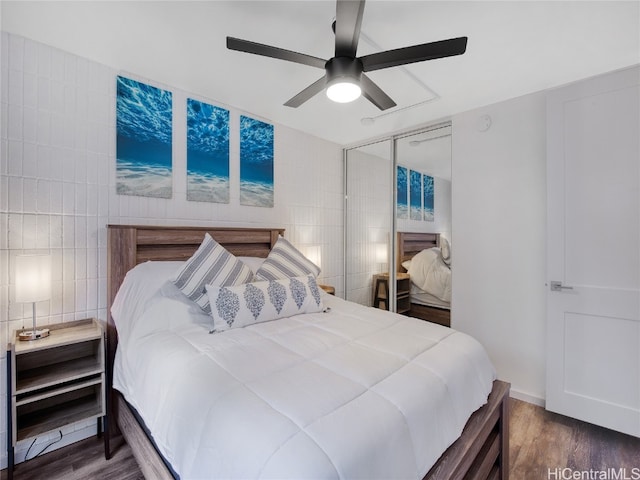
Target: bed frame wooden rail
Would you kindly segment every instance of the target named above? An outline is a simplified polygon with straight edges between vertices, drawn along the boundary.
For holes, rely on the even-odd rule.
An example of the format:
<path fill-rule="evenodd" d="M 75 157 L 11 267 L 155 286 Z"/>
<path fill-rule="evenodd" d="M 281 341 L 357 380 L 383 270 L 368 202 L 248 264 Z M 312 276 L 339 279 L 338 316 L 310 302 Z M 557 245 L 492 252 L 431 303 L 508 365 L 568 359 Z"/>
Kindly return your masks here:
<path fill-rule="evenodd" d="M 108 338 L 108 359 L 107 364 L 109 437 L 119 430 L 129 445 L 145 477 L 150 480 L 169 480 L 175 477 L 156 449 L 145 428 L 137 419 L 135 414 L 119 392 L 112 389 L 113 364 L 118 340 L 115 326 L 110 314 L 110 307 L 127 272 L 136 265 L 148 260 L 185 260 L 193 254 L 207 232 L 234 255 L 266 257 L 280 235 L 284 234 L 284 229 L 192 227 L 173 227 L 108 225 L 108 295 L 109 309 L 107 330 Z M 463 480 L 508 479 L 508 410 L 509 384 L 496 379 L 487 403 L 472 415 L 468 421 L 461 436 L 441 457 L 424 478 L 424 480 Z"/>

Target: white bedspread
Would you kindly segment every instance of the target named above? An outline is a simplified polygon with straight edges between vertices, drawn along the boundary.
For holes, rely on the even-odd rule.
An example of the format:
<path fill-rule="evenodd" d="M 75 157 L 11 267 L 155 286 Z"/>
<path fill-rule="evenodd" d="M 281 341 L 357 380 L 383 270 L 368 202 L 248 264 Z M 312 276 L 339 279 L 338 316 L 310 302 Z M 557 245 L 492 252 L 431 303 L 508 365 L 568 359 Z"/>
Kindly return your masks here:
<path fill-rule="evenodd" d="M 162 453 L 182 479 L 280 478 L 421 479 L 444 451 L 459 436 L 469 416 L 486 402 L 496 374 L 483 348 L 473 338 L 449 328 L 344 301 L 326 294 L 323 299 L 330 312 L 300 315 L 209 335 L 202 324 L 169 318 L 183 310 L 175 299 L 162 299 L 145 312 L 146 321 L 135 325 L 118 347 L 113 384 L 139 412 Z"/>

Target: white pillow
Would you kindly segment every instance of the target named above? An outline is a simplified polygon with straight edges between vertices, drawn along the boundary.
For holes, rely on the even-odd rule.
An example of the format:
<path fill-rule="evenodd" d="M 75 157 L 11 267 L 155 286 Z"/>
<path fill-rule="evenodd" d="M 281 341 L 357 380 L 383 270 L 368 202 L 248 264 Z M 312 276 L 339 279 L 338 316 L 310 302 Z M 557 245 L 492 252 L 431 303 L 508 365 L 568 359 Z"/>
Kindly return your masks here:
<path fill-rule="evenodd" d="M 440 236 L 440 248 L 443 261 L 448 265 L 452 264 L 451 263 L 451 259 L 450 244 L 446 238 L 442 236 Z"/>
<path fill-rule="evenodd" d="M 254 274 L 257 272 L 264 262 L 266 258 L 256 257 L 238 256 L 237 258 L 247 265 L 251 269 Z"/>
<path fill-rule="evenodd" d="M 318 276 L 320 272 L 320 268 L 308 259 L 289 242 L 282 237 L 279 237 L 276 243 L 260 268 L 255 274 L 256 280 L 273 280 L 308 275 Z"/>
<path fill-rule="evenodd" d="M 172 281 L 187 297 L 199 305 L 206 313 L 210 313 L 209 301 L 204 287 L 208 284 L 221 286 L 236 285 L 249 282 L 253 279 L 253 273 L 250 268 L 239 260 L 213 239 L 207 232 L 203 241 L 195 253 L 175 274 Z"/>
<path fill-rule="evenodd" d="M 146 309 L 149 302 L 158 292 L 164 284 L 184 262 L 168 261 L 149 261 L 136 266 L 127 273 L 117 293 L 111 308 L 111 313 L 120 339 L 127 339 L 132 326 L 141 316 Z"/>
<path fill-rule="evenodd" d="M 311 275 L 268 281 L 254 282 L 236 286 L 219 286 L 207 285 L 206 289 L 210 300 L 212 316 L 214 321 L 214 330 L 217 332 L 299 314 L 323 311 L 323 306 L 321 294 L 315 278 Z"/>
<path fill-rule="evenodd" d="M 171 282 L 167 281 L 157 294 L 147 303 L 147 307 L 140 317 L 132 326 L 130 334 L 133 342 L 153 333 L 163 331 L 177 331 L 192 325 L 200 325 L 208 332 L 211 328 L 211 317 L 203 312 L 200 307 L 181 294 Z M 175 290 L 175 295 L 171 290 Z"/>

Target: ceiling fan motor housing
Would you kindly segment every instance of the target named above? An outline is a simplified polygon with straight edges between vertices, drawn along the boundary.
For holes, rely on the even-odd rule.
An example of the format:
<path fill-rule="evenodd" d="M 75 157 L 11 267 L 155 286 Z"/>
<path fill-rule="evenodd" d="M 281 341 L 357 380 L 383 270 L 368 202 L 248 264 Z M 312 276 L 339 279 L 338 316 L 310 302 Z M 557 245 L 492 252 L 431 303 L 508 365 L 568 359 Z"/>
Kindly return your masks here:
<path fill-rule="evenodd" d="M 363 67 L 362 63 L 359 59 L 350 57 L 334 57 L 327 61 L 325 65 L 327 82 L 330 83 L 334 82 L 340 79 L 350 80 L 359 83 L 363 71 Z"/>

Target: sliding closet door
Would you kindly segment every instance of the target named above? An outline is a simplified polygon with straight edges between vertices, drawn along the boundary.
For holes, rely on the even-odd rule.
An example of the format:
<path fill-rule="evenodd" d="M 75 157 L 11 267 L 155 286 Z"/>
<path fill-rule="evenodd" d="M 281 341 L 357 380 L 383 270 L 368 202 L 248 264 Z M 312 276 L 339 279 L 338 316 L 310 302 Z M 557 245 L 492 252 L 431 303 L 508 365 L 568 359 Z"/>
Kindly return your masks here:
<path fill-rule="evenodd" d="M 392 229 L 393 185 L 393 161 L 391 155 L 391 140 L 386 140 L 365 146 L 347 150 L 345 162 L 346 168 L 346 194 L 345 225 L 346 236 L 345 253 L 345 299 L 364 305 L 371 306 L 373 297 L 372 278 L 376 274 L 390 271 L 390 259 L 389 255 Z"/>

